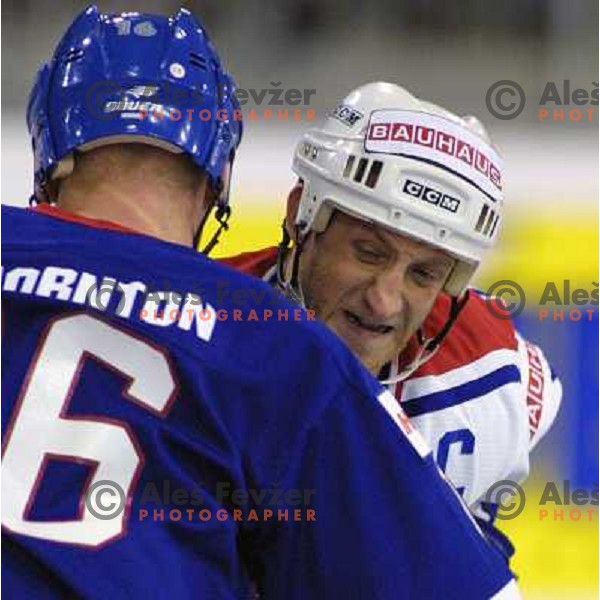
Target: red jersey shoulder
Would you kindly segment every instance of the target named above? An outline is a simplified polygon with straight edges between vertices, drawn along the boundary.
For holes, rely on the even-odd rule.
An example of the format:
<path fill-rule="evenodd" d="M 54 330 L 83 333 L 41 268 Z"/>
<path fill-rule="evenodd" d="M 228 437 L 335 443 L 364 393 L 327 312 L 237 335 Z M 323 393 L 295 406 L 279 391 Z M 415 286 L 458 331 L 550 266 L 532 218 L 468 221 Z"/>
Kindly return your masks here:
<path fill-rule="evenodd" d="M 420 376 L 442 373 L 474 361 L 493 351 L 503 349 L 517 350 L 518 343 L 513 322 L 509 319 L 500 319 L 488 308 L 485 297 L 473 289 L 468 290 L 469 299 L 435 356 L 415 372 L 414 376 Z M 444 325 L 448 317 L 450 304 L 450 298 L 445 295 L 440 295 L 425 323 L 425 331 L 428 337 L 439 331 Z"/>
<path fill-rule="evenodd" d="M 275 265 L 278 251 L 277 247 L 269 247 L 255 251 L 242 253 L 234 256 L 219 259 L 219 262 L 223 263 L 246 274 L 261 278 L 266 274 L 269 269 Z"/>

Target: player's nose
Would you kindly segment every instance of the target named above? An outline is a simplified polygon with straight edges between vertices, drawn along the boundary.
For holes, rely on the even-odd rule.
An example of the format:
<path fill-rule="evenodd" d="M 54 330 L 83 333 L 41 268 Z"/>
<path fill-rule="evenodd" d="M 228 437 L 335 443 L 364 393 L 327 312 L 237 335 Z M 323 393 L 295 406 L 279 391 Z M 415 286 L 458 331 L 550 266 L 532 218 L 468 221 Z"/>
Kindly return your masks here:
<path fill-rule="evenodd" d="M 403 287 L 403 275 L 401 271 L 394 269 L 377 274 L 371 281 L 365 292 L 365 301 L 369 310 L 374 318 L 381 320 L 390 320 L 399 315 L 404 310 Z"/>

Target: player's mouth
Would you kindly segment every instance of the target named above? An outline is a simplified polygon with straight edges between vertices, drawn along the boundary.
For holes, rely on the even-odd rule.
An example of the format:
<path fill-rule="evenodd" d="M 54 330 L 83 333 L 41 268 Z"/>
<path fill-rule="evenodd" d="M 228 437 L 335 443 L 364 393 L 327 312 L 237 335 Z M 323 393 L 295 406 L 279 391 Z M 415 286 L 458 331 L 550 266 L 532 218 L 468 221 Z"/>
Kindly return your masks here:
<path fill-rule="evenodd" d="M 351 325 L 372 334 L 381 335 L 386 335 L 394 331 L 394 327 L 388 325 L 371 322 L 362 318 L 350 311 L 344 310 L 343 312 L 346 319 Z"/>

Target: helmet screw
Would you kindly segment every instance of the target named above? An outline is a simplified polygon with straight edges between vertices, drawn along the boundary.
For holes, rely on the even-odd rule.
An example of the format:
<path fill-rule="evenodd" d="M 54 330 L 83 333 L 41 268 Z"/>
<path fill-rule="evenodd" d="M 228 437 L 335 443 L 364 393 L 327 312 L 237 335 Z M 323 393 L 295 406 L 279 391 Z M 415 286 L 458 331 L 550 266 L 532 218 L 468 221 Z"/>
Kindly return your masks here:
<path fill-rule="evenodd" d="M 172 63 L 169 68 L 169 71 L 172 76 L 178 79 L 180 79 L 184 77 L 186 73 L 184 66 L 179 63 Z"/>

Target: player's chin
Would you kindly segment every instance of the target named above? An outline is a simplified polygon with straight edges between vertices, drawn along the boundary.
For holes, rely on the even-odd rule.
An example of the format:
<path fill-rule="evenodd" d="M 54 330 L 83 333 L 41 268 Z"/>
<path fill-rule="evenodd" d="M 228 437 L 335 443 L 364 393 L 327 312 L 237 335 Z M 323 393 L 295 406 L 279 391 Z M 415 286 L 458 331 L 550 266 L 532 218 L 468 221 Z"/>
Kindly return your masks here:
<path fill-rule="evenodd" d="M 344 311 L 338 311 L 333 317 L 327 321 L 327 325 L 340 337 L 368 369 L 372 371 L 377 370 L 376 365 L 387 363 L 393 358 L 397 347 L 399 332 L 394 329 L 387 332 L 379 332 L 367 329 L 348 319 Z"/>
<path fill-rule="evenodd" d="M 373 376 L 377 378 L 381 372 L 382 369 L 386 362 L 379 357 L 366 354 L 360 354 L 352 349 L 359 361 Z"/>
<path fill-rule="evenodd" d="M 373 374 L 377 376 L 385 365 L 397 357 L 394 344 L 384 341 L 365 343 L 364 340 L 346 339 L 347 344 L 362 364 Z"/>

